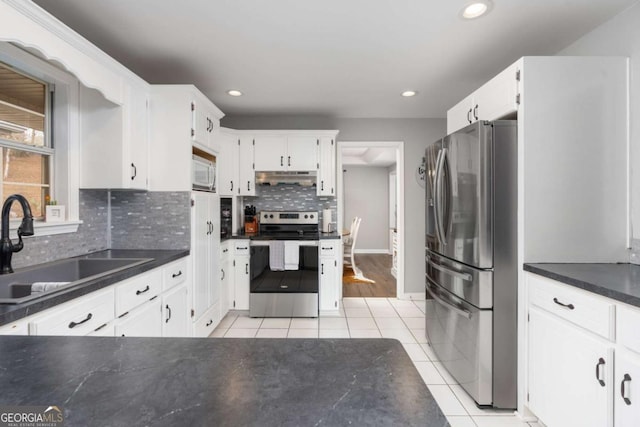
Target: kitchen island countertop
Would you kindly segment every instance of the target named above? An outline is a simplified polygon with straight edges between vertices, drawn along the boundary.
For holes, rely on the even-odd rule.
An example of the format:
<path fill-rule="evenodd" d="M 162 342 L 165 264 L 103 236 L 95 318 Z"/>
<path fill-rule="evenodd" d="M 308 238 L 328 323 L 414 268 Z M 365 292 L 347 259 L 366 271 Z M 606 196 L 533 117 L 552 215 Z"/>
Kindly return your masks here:
<path fill-rule="evenodd" d="M 252 426 L 349 425 L 399 425 L 433 427 L 447 427 L 448 423 L 401 344 L 394 339 L 279 339 L 60 337 L 0 336 L 0 405 L 57 405 L 63 412 L 66 426 L 108 425 L 117 426 L 175 426 L 248 425 Z"/>
<path fill-rule="evenodd" d="M 523 269 L 529 272 L 607 297 L 621 302 L 640 307 L 640 266 L 626 263 L 534 263 L 524 265 Z"/>

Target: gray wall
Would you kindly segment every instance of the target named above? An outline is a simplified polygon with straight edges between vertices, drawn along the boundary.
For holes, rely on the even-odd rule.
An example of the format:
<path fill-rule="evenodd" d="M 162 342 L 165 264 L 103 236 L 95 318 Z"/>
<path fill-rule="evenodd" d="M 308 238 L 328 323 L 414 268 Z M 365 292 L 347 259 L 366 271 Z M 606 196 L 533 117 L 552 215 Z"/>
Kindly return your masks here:
<path fill-rule="evenodd" d="M 640 264 L 640 138 L 640 2 L 590 32 L 557 54 L 559 55 L 598 56 L 626 56 L 630 58 L 630 142 L 631 186 L 631 217 L 633 245 L 634 249 L 631 255 L 631 261 Z"/>
<path fill-rule="evenodd" d="M 378 250 L 389 250 L 389 191 L 388 168 L 384 167 L 362 166 L 343 166 L 344 216 L 343 222 L 344 227 L 348 228 L 353 217 L 358 216 L 362 218 L 355 247 L 357 251 Z"/>
<path fill-rule="evenodd" d="M 426 145 L 446 135 L 446 119 L 360 119 L 315 117 L 305 116 L 301 117 L 289 116 L 284 117 L 270 116 L 226 116 L 221 125 L 235 129 L 339 129 L 338 141 L 404 141 L 405 229 L 404 234 L 406 251 L 405 256 L 405 292 L 424 294 L 424 276 L 425 272 L 424 257 L 424 190 L 415 179 L 415 169 L 420 165 Z"/>

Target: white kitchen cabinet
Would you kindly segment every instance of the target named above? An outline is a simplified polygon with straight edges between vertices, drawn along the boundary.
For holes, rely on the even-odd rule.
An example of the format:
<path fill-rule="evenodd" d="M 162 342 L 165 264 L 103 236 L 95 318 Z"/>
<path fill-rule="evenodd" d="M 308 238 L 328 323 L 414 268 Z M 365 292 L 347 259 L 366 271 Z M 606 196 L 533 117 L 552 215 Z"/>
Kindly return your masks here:
<path fill-rule="evenodd" d="M 218 132 L 219 146 L 219 151 L 216 166 L 218 175 L 217 184 L 217 188 L 219 196 L 234 196 L 239 194 L 240 159 L 239 161 L 240 142 L 238 137 L 223 130 Z"/>
<path fill-rule="evenodd" d="M 220 317 L 220 312 L 218 304 L 214 304 L 197 320 L 195 322 L 193 326 L 193 337 L 208 337 L 214 330 L 219 322 L 218 318 Z"/>
<path fill-rule="evenodd" d="M 162 336 L 161 308 L 161 299 L 157 297 L 122 316 L 115 322 L 115 336 L 130 337 L 158 337 Z"/>
<path fill-rule="evenodd" d="M 318 141 L 318 148 L 319 154 L 318 159 L 317 194 L 319 196 L 327 196 L 336 197 L 336 156 L 335 137 L 321 137 Z"/>
<path fill-rule="evenodd" d="M 20 320 L 16 321 L 0 327 L 0 335 L 29 335 L 29 322 L 25 318 Z"/>
<path fill-rule="evenodd" d="M 341 245 L 340 240 L 319 240 L 319 261 L 320 265 L 319 272 L 319 308 L 321 312 L 337 312 L 339 309 L 339 302 L 341 298 L 341 285 L 339 263 L 341 263 Z"/>
<path fill-rule="evenodd" d="M 616 352 L 615 360 L 614 407 L 614 411 L 615 427 L 636 427 L 640 418 L 640 354 L 628 351 L 623 349 Z"/>
<path fill-rule="evenodd" d="M 149 142 L 148 95 L 149 89 L 145 82 L 132 82 L 124 86 L 124 103 L 120 105 L 114 104 L 107 100 L 96 90 L 80 86 L 80 128 L 82 144 L 81 151 L 81 173 L 80 188 L 148 189 L 148 156 Z"/>
<path fill-rule="evenodd" d="M 233 254 L 233 240 L 229 239 L 221 243 L 220 255 L 220 287 L 221 291 L 220 304 L 220 315 L 223 319 L 224 317 L 232 306 L 235 293 L 232 287 L 234 283 L 234 268 L 233 263 L 234 259 Z"/>
<path fill-rule="evenodd" d="M 249 310 L 250 278 L 250 240 L 234 240 L 234 256 L 233 265 L 234 269 L 233 298 L 231 301 L 231 307 L 236 310 Z"/>
<path fill-rule="evenodd" d="M 572 425 L 584 427 L 599 427 L 612 426 L 611 410 L 614 385 L 613 376 L 613 348 L 611 344 L 586 331 L 537 308 L 529 308 L 529 339 L 528 406 L 542 421 L 547 427 L 560 427 Z"/>
<path fill-rule="evenodd" d="M 238 140 L 239 142 L 239 174 L 238 191 L 237 195 L 244 196 L 256 196 L 255 181 L 255 159 L 257 158 L 252 137 L 240 136 Z"/>
<path fill-rule="evenodd" d="M 219 147 L 217 136 L 217 131 L 220 127 L 220 120 L 224 115 L 220 110 L 203 95 L 199 91 L 193 93 L 193 99 L 191 103 L 192 118 L 193 122 L 192 127 L 191 134 L 193 142 L 201 148 L 218 151 Z"/>
<path fill-rule="evenodd" d="M 162 274 L 161 269 L 155 269 L 127 280 L 115 286 L 115 296 L 116 316 L 120 316 L 162 293 Z"/>
<path fill-rule="evenodd" d="M 188 262 L 190 258 L 185 257 L 162 267 L 162 291 L 164 292 L 182 283 L 188 282 L 189 270 Z"/>
<path fill-rule="evenodd" d="M 189 335 L 190 328 L 189 305 L 189 299 L 188 289 L 186 284 L 182 284 L 175 287 L 162 295 L 161 305 L 162 311 L 162 337 L 185 337 Z"/>
<path fill-rule="evenodd" d="M 447 133 L 449 134 L 479 120 L 486 120 L 490 121 L 516 114 L 519 103 L 518 87 L 520 79 L 520 69 L 522 65 L 522 59 L 507 68 L 447 111 Z"/>
<path fill-rule="evenodd" d="M 317 138 L 313 136 L 301 135 L 264 135 L 256 134 L 254 138 L 255 142 L 255 171 L 313 171 L 317 170 L 318 159 Z"/>
<path fill-rule="evenodd" d="M 100 326 L 111 321 L 115 318 L 115 294 L 113 286 L 105 289 L 91 293 L 47 310 L 42 313 L 29 318 L 31 335 L 65 335 L 69 336 L 86 335 L 92 332 Z"/>
<path fill-rule="evenodd" d="M 215 157 L 220 143 L 217 130 L 222 113 L 193 85 L 151 85 L 150 90 L 150 133 L 151 148 L 149 154 L 150 163 L 149 174 L 149 189 L 155 191 L 192 191 L 192 160 L 193 146 Z M 206 136 L 196 136 L 197 129 Z M 213 127 L 206 119 L 213 120 Z M 202 111 L 203 117 L 199 116 Z"/>
<path fill-rule="evenodd" d="M 115 321 L 104 323 L 99 326 L 87 335 L 87 336 L 110 337 L 115 336 Z"/>
<path fill-rule="evenodd" d="M 193 256 L 193 296 L 192 300 L 193 320 L 197 320 L 214 304 L 218 302 L 220 297 L 219 268 L 219 247 L 220 243 L 219 218 L 219 196 L 213 193 L 194 191 L 192 195 L 192 219 L 191 252 Z"/>

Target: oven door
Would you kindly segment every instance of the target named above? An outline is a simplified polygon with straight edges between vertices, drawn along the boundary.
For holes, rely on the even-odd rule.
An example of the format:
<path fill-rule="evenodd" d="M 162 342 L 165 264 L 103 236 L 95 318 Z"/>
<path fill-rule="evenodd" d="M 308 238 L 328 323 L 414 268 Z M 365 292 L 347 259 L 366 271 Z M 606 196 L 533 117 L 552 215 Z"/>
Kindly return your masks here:
<path fill-rule="evenodd" d="M 319 266 L 318 247 L 318 241 L 297 241 L 298 251 L 298 262 L 297 269 L 283 270 L 272 269 L 270 265 L 270 241 L 251 241 L 250 278 L 250 317 L 318 317 Z"/>

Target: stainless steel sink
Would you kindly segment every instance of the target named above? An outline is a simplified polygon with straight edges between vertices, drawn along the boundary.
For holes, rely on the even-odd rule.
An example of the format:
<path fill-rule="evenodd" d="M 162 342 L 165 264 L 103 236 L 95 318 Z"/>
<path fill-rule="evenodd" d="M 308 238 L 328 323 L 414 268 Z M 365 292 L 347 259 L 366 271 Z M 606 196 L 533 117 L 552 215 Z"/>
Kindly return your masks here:
<path fill-rule="evenodd" d="M 125 269 L 151 261 L 153 258 L 75 258 L 45 264 L 39 267 L 28 268 L 18 272 L 0 276 L 0 304 L 16 304 L 35 299 L 58 292 L 100 277 L 106 276 Z M 40 284 L 35 287 L 42 287 L 43 283 L 56 284 L 55 289 L 40 292 L 32 292 L 33 284 Z"/>

